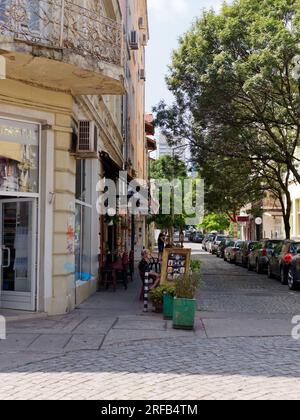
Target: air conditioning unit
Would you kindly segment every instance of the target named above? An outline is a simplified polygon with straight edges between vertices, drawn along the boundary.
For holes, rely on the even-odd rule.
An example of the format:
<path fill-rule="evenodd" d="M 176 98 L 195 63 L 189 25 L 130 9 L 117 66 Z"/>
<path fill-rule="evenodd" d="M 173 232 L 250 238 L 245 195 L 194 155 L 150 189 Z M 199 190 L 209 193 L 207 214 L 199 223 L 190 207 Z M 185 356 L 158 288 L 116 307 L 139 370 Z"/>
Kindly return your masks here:
<path fill-rule="evenodd" d="M 146 81 L 146 73 L 145 69 L 140 69 L 139 71 L 140 79 Z"/>
<path fill-rule="evenodd" d="M 139 35 L 137 31 L 135 30 L 134 30 L 130 32 L 129 43 L 129 47 L 130 45 L 131 50 L 138 50 L 139 48 Z"/>
<path fill-rule="evenodd" d="M 76 157 L 79 159 L 98 159 L 98 129 L 96 125 L 93 121 L 81 120 L 78 124 L 78 136 L 76 152 Z"/>

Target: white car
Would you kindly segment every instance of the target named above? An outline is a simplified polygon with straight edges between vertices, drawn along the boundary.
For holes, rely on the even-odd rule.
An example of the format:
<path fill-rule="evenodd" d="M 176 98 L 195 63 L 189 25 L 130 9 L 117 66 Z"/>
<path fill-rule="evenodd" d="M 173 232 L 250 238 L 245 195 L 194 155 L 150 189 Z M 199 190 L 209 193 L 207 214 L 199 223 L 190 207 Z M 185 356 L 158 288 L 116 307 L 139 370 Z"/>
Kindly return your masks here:
<path fill-rule="evenodd" d="M 207 252 L 212 253 L 212 249 L 215 238 L 213 235 L 212 237 L 210 237 L 206 244 L 206 250 Z"/>

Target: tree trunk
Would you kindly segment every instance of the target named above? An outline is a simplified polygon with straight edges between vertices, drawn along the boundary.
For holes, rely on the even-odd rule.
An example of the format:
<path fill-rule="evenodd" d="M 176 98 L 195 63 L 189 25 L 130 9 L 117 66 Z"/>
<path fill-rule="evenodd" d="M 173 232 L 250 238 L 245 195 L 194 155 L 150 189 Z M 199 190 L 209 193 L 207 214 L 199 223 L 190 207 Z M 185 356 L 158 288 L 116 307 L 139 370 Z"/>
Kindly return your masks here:
<path fill-rule="evenodd" d="M 286 239 L 291 239 L 291 227 L 290 220 L 291 216 L 292 204 L 291 195 L 288 189 L 287 188 L 285 192 L 286 198 L 286 204 L 282 196 L 280 199 L 280 201 L 282 209 L 284 222 L 285 232 Z"/>
<path fill-rule="evenodd" d="M 287 202 L 286 209 L 284 216 L 284 222 L 286 235 L 286 239 L 291 239 L 291 226 L 290 222 L 292 206 L 292 202 L 290 193 L 288 192 L 286 195 Z"/>

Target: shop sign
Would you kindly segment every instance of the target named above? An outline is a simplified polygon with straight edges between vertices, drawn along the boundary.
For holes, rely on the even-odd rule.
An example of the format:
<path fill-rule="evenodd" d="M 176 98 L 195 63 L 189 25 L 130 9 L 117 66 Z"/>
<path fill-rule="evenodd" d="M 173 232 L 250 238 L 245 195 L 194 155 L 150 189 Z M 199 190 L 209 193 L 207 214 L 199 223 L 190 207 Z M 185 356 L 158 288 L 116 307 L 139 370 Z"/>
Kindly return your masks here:
<path fill-rule="evenodd" d="M 167 248 L 164 250 L 162 268 L 161 283 L 171 282 L 175 282 L 177 280 L 182 277 L 188 276 L 190 272 L 191 254 L 191 249 L 185 249 L 173 248 L 175 249 L 170 248 L 170 249 Z"/>
<path fill-rule="evenodd" d="M 249 223 L 250 218 L 248 217 L 250 216 L 237 216 L 237 222 L 240 223 Z"/>

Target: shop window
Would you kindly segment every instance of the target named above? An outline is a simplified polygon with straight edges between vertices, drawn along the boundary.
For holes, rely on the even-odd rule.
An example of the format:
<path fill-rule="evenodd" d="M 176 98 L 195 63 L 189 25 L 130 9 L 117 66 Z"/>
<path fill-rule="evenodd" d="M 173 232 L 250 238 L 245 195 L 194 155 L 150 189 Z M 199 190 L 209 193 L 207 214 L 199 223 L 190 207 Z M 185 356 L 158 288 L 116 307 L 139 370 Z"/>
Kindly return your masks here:
<path fill-rule="evenodd" d="M 29 193 L 38 194 L 39 190 L 38 180 L 39 176 L 39 127 L 35 125 L 14 121 L 0 119 L 0 193 Z"/>
<path fill-rule="evenodd" d="M 92 202 L 91 201 L 91 187 L 92 165 L 90 161 L 83 160 L 77 162 L 76 181 L 76 206 L 75 229 L 75 254 L 76 276 L 76 281 L 88 281 L 93 277 L 91 271 L 92 254 L 91 243 Z"/>

